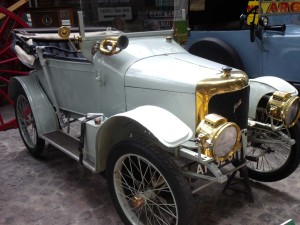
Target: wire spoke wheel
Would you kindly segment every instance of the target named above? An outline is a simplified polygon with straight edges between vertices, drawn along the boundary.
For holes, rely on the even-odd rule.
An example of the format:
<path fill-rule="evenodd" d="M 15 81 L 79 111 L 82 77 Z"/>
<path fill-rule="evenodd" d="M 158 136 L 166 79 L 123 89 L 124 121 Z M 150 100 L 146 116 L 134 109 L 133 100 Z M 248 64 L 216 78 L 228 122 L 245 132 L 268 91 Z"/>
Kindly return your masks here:
<path fill-rule="evenodd" d="M 16 98 L 15 107 L 15 111 L 17 122 L 18 124 L 21 137 L 25 145 L 29 151 L 32 155 L 37 156 L 43 151 L 45 144 L 44 140 L 38 137 L 38 134 L 34 117 L 30 104 L 26 95 L 23 91 L 20 91 L 17 96 Z"/>
<path fill-rule="evenodd" d="M 37 134 L 35 122 L 33 118 L 32 112 L 28 101 L 26 97 L 22 95 L 20 95 L 16 103 L 16 112 L 20 131 L 26 142 L 30 148 L 34 148 L 37 142 Z"/>
<path fill-rule="evenodd" d="M 127 154 L 118 160 L 116 164 L 114 173 L 115 173 L 114 181 L 117 193 L 117 196 L 122 207 L 127 216 L 136 222 L 141 221 L 146 224 L 176 224 L 178 211 L 172 190 L 164 177 L 153 164 L 143 157 L 137 155 Z"/>
<path fill-rule="evenodd" d="M 166 153 L 152 145 L 138 142 L 133 140 L 127 140 L 120 143 L 112 150 L 108 159 L 107 170 L 107 177 L 110 193 L 113 201 L 119 213 L 125 224 L 173 225 L 192 224 L 195 222 L 194 213 L 194 206 L 191 191 L 187 182 L 179 170 L 174 164 Z"/>
<path fill-rule="evenodd" d="M 296 168 L 299 163 L 299 159 L 295 158 L 295 156 L 299 155 L 299 142 L 298 144 L 299 137 L 295 133 L 299 134 L 298 126 L 293 127 L 288 129 L 283 126 L 282 125 L 282 129 L 278 131 L 274 131 L 270 129 L 259 128 L 255 127 L 249 127 L 249 138 L 250 144 L 247 149 L 246 155 L 257 158 L 259 162 L 249 161 L 248 164 L 249 172 L 249 176 L 254 179 L 264 181 L 275 181 L 280 180 L 286 177 L 292 173 Z M 265 108 L 257 108 L 257 121 L 264 123 L 270 123 L 270 120 L 266 113 Z M 293 145 L 289 144 L 284 136 L 288 137 L 291 139 L 295 139 L 296 143 Z M 278 121 L 274 121 L 276 126 L 280 126 L 282 122 Z"/>

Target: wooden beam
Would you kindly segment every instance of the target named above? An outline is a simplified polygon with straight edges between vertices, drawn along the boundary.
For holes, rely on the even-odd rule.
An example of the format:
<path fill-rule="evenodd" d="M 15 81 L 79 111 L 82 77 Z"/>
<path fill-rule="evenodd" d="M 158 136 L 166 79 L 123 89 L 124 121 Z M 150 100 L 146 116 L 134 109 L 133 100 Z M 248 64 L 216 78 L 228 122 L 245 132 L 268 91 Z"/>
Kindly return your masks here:
<path fill-rule="evenodd" d="M 28 0 L 19 0 L 19 1 L 12 5 L 8 8 L 6 9 L 12 12 L 14 11 L 28 2 Z M 7 15 L 1 14 L 0 15 L 0 20 L 6 16 Z"/>

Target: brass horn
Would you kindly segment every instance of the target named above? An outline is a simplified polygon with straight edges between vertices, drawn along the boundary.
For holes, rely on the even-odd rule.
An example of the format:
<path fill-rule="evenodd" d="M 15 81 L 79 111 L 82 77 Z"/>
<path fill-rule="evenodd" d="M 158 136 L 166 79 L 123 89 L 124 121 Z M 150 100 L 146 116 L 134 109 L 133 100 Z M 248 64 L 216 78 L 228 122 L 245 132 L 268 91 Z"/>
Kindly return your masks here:
<path fill-rule="evenodd" d="M 99 50 L 102 54 L 107 55 L 111 55 L 116 54 L 120 52 L 128 46 L 129 42 L 128 37 L 124 35 L 119 35 L 121 36 L 110 36 L 106 38 L 100 43 Z"/>

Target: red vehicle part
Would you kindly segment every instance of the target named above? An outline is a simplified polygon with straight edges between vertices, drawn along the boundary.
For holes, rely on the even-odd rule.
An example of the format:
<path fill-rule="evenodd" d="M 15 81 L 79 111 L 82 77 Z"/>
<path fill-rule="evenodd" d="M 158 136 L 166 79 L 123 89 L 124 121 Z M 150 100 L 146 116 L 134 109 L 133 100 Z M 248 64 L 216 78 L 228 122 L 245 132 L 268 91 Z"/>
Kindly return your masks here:
<path fill-rule="evenodd" d="M 10 77 L 17 75 L 28 75 L 28 70 L 20 63 L 18 58 L 10 48 L 12 39 L 12 30 L 18 28 L 26 28 L 29 26 L 22 20 L 21 16 L 23 13 L 25 4 L 21 3 L 15 11 L 11 12 L 10 10 L 0 6 L 0 105 L 8 104 L 13 106 L 14 104 L 7 94 L 7 89 L 9 82 Z M 6 130 L 12 128 L 16 128 L 17 124 L 15 118 L 4 121 L 0 111 L 0 131 Z"/>

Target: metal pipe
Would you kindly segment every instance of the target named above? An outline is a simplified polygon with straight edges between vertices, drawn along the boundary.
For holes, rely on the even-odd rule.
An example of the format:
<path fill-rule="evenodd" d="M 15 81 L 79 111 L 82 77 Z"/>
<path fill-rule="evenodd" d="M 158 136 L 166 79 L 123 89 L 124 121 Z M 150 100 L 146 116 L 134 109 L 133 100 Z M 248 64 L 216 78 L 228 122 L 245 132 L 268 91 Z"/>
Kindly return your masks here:
<path fill-rule="evenodd" d="M 248 120 L 248 126 L 253 127 L 260 128 L 269 129 L 267 130 L 277 131 L 282 129 L 283 127 L 283 125 L 277 126 L 275 126 L 272 120 L 272 117 L 271 119 L 271 124 L 259 122 L 260 121 L 256 121 L 249 119 Z"/>
<path fill-rule="evenodd" d="M 83 18 L 83 12 L 81 11 L 76 12 L 78 13 L 79 28 L 80 35 L 83 39 L 85 36 L 85 32 Z"/>

